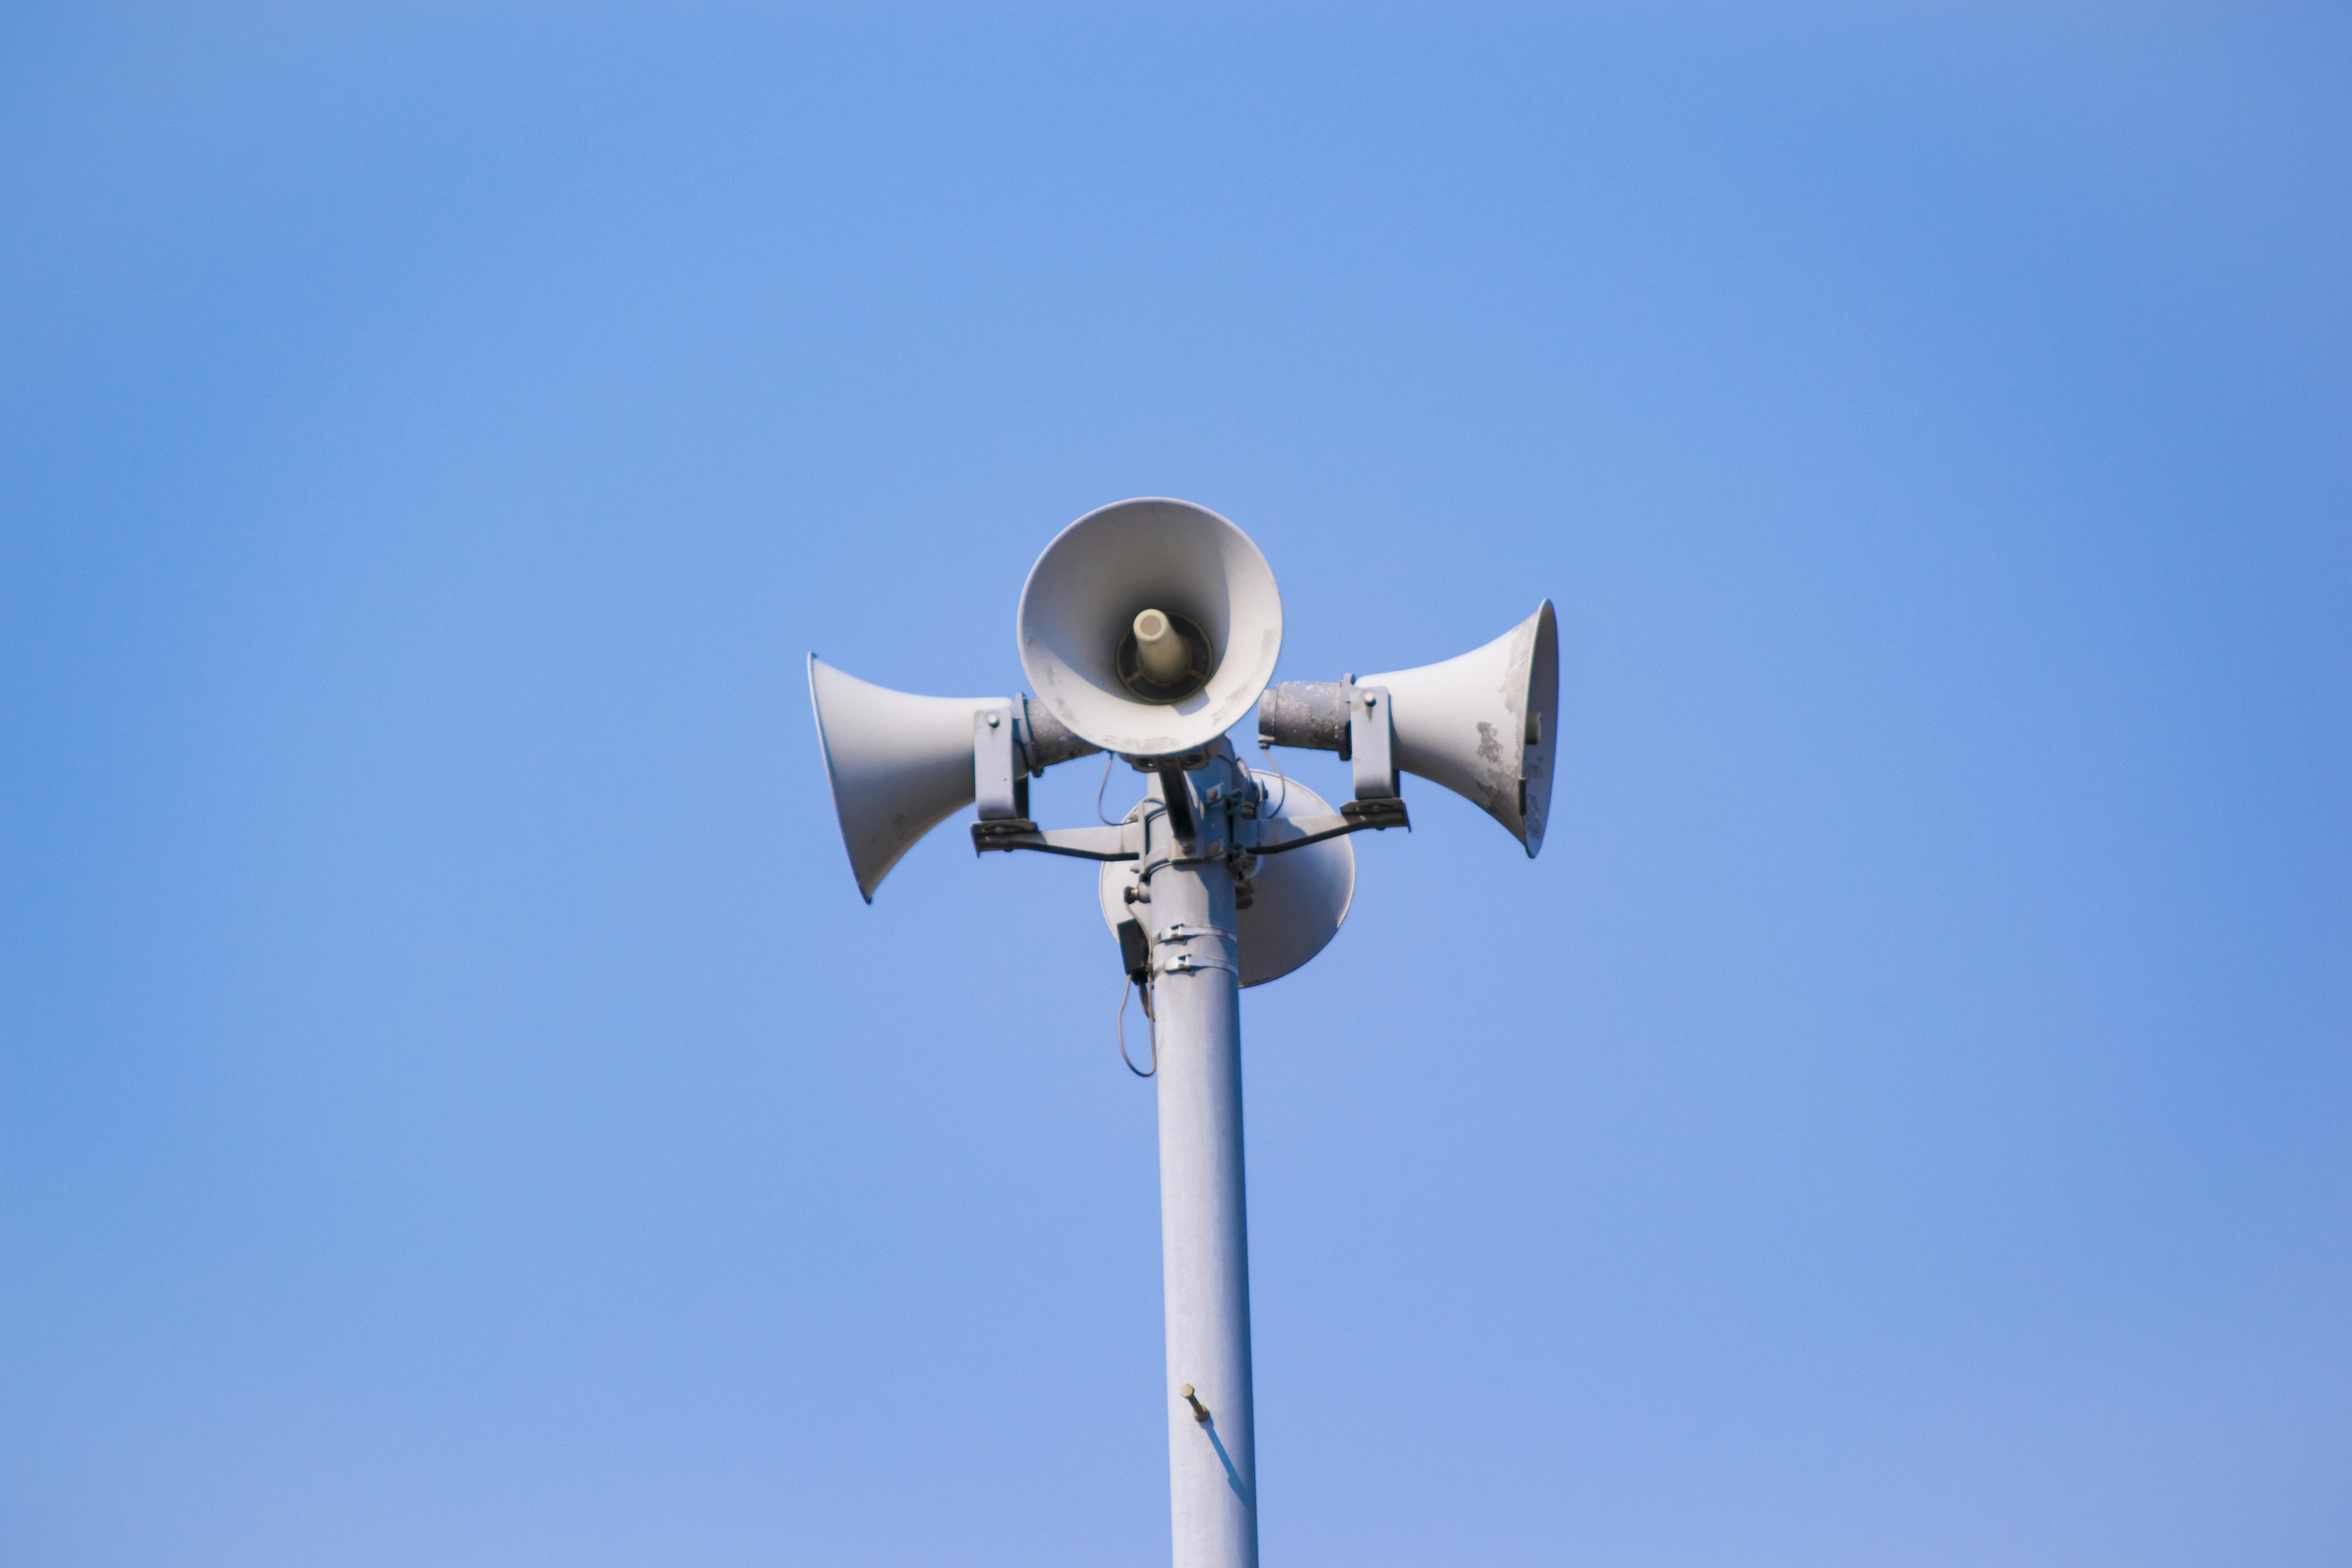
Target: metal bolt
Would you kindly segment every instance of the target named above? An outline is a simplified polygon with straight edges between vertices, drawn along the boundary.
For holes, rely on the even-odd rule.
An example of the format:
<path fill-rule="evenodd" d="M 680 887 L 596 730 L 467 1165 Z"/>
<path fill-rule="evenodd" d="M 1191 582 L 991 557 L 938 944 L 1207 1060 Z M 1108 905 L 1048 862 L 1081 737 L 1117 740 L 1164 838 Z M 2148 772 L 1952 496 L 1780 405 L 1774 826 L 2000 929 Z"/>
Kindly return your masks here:
<path fill-rule="evenodd" d="M 994 712 L 989 712 L 986 717 L 986 721 L 990 728 L 1001 727 L 1001 714 Z"/>
<path fill-rule="evenodd" d="M 1209 1409 L 1197 1398 L 1192 1384 L 1185 1384 L 1180 1390 L 1181 1394 L 1191 1405 L 1194 1418 L 1198 1423 L 1205 1424 L 1212 1418 Z"/>

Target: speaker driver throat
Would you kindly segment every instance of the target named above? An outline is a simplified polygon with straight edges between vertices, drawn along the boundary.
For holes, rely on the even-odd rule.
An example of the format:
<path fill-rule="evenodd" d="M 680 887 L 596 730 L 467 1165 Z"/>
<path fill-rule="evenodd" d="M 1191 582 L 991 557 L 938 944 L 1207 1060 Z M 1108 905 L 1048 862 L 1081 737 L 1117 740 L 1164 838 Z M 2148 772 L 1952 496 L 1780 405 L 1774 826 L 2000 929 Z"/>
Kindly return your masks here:
<path fill-rule="evenodd" d="M 1141 669 L 1136 634 L 1130 623 L 1124 630 L 1116 652 L 1116 668 L 1122 684 L 1142 700 L 1156 704 L 1172 704 L 1202 690 L 1214 670 L 1210 640 L 1196 621 L 1178 612 L 1162 610 L 1174 630 L 1182 637 L 1191 656 L 1187 668 L 1177 679 L 1165 682 L 1154 680 Z"/>

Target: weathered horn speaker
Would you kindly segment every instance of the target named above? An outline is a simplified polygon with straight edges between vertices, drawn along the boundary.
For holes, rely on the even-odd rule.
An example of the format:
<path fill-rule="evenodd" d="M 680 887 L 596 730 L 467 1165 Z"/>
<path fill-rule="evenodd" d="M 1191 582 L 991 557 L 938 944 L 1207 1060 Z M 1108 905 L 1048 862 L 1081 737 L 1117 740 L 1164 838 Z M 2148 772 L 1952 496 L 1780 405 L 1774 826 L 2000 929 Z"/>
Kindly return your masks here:
<path fill-rule="evenodd" d="M 1532 616 L 1509 632 L 1477 649 L 1442 662 L 1360 678 L 1357 684 L 1389 689 L 1396 765 L 1444 786 L 1477 804 L 1519 839 L 1531 859 L 1541 847 L 1552 785 L 1558 705 L 1558 660 L 1555 609 L 1548 598 Z"/>
<path fill-rule="evenodd" d="M 1559 695 L 1555 607 L 1547 599 L 1528 620 L 1486 646 L 1442 663 L 1362 677 L 1352 683 L 1284 682 L 1266 692 L 1258 715 L 1261 742 L 1349 752 L 1360 736 L 1379 750 L 1356 755 L 1359 797 L 1392 795 L 1397 770 L 1417 773 L 1471 799 L 1510 830 L 1532 858 L 1542 845 L 1553 779 Z"/>
<path fill-rule="evenodd" d="M 1172 756 L 1199 749 L 1246 714 L 1270 680 L 1281 643 L 1282 614 L 1274 577 L 1262 553 L 1238 528 L 1212 510 L 1180 500 L 1141 499 L 1115 503 L 1087 514 L 1067 527 L 1038 558 L 1023 590 L 1016 625 L 1021 662 L 1040 703 L 1085 742 L 1132 757 Z"/>
<path fill-rule="evenodd" d="M 929 698 L 898 691 L 851 677 L 812 655 L 808 663 L 812 701 L 836 814 L 859 892 L 870 903 L 876 888 L 906 851 L 939 823 L 975 800 L 974 716 L 985 710 L 1010 708 L 1006 698 Z"/>

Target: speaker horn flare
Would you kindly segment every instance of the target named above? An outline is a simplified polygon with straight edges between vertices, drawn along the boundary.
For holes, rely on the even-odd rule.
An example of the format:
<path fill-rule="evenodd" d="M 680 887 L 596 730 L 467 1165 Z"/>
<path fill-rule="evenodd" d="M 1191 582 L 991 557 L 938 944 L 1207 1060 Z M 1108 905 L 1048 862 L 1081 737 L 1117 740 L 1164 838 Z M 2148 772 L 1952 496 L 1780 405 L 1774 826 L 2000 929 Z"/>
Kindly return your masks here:
<path fill-rule="evenodd" d="M 1517 838 L 1532 859 L 1542 847 L 1552 785 L 1557 737 L 1558 673 L 1556 613 L 1548 598 L 1528 619 L 1479 649 L 1435 664 L 1362 677 L 1357 684 L 1389 689 L 1397 765 L 1402 770 L 1429 779 L 1477 804 Z"/>
<path fill-rule="evenodd" d="M 1010 708 L 1007 698 L 926 698 L 858 679 L 810 655 L 809 674 L 812 701 L 837 817 L 860 894 L 870 903 L 877 887 L 903 855 L 931 828 L 976 799 L 973 718 L 984 710 Z"/>
<path fill-rule="evenodd" d="M 1024 588 L 1015 627 L 1022 664 L 1040 705 L 1086 742 L 1130 757 L 1164 757 L 1198 750 L 1245 715 L 1270 680 L 1281 644 L 1282 611 L 1271 568 L 1248 537 L 1219 514 L 1184 500 L 1152 498 L 1118 502 L 1087 514 L 1066 528 L 1038 558 Z"/>

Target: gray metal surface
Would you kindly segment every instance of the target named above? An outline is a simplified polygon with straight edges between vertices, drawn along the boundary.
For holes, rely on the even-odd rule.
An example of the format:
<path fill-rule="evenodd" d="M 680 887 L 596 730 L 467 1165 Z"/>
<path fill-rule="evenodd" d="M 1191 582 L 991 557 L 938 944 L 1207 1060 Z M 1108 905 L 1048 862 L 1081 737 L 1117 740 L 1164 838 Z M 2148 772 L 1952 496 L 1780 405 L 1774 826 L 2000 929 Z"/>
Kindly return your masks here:
<path fill-rule="evenodd" d="M 1352 904 L 1357 875 L 1356 855 L 1346 837 L 1334 836 L 1276 856 L 1246 856 L 1235 868 L 1245 875 L 1250 902 L 1237 915 L 1239 981 L 1244 988 L 1265 984 L 1292 973 L 1314 958 L 1336 937 Z M 1296 781 L 1266 780 L 1274 799 L 1261 813 L 1281 822 L 1342 821 L 1317 793 Z M 1140 885 L 1139 865 L 1131 862 L 1106 864 L 1098 879 L 1098 901 L 1107 925 L 1113 931 L 1139 912 L 1127 895 Z"/>
<path fill-rule="evenodd" d="M 1022 818 L 1019 785 L 1026 772 L 1016 761 L 1018 748 L 1012 704 L 985 708 L 973 714 L 973 765 L 978 816 L 985 821 Z"/>
<path fill-rule="evenodd" d="M 1347 750 L 1349 722 L 1349 684 L 1343 682 L 1279 682 L 1269 687 L 1259 701 L 1258 728 L 1261 743 L 1335 752 Z"/>
<path fill-rule="evenodd" d="M 1399 792 L 1390 694 L 1384 687 L 1359 685 L 1349 689 L 1349 753 L 1354 800 L 1362 801 L 1395 799 Z"/>
<path fill-rule="evenodd" d="M 1025 696 L 1019 700 L 1023 729 L 1022 742 L 1030 773 L 1039 776 L 1055 763 L 1101 752 L 1101 748 L 1077 735 L 1042 704 Z"/>
<path fill-rule="evenodd" d="M 1136 907 L 1152 940 L 1162 1222 L 1167 1426 L 1170 1458 L 1172 1557 L 1176 1568 L 1256 1568 L 1257 1516 L 1237 967 L 1225 955 L 1236 921 L 1234 882 L 1225 865 L 1165 858 L 1150 869 L 1149 901 Z M 1195 1418 L 1193 1399 L 1209 1413 Z"/>

